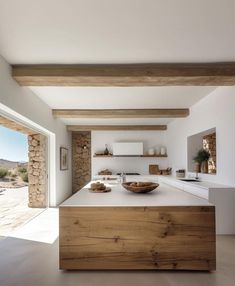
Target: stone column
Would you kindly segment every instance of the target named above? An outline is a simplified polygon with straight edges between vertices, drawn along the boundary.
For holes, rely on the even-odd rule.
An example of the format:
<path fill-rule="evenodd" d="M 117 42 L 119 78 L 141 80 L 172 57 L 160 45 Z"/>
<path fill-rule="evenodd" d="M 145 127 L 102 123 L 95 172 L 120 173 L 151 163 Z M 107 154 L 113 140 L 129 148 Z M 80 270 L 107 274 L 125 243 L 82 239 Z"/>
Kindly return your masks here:
<path fill-rule="evenodd" d="M 73 176 L 72 180 L 73 192 L 74 193 L 78 191 L 91 180 L 91 132 L 72 132 L 72 172 Z"/>
<path fill-rule="evenodd" d="M 34 208 L 43 208 L 47 207 L 48 202 L 47 185 L 47 169 L 46 165 L 47 153 L 47 139 L 44 135 L 38 134 L 28 135 L 28 146 L 29 150 L 28 154 L 29 158 L 28 169 L 29 191 L 29 202 L 28 206 Z"/>
<path fill-rule="evenodd" d="M 208 162 L 208 168 L 209 173 L 214 174 L 216 173 L 216 133 L 211 133 L 213 134 L 210 134 L 203 136 L 203 148 L 209 151 L 210 153 L 210 158 Z"/>

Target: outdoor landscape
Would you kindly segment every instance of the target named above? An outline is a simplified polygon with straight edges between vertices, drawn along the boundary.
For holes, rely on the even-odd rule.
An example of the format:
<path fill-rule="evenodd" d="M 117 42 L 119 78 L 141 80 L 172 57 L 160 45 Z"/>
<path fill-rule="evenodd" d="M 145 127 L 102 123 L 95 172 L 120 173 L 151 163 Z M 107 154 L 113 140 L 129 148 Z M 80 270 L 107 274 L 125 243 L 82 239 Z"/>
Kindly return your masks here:
<path fill-rule="evenodd" d="M 27 162 L 16 162 L 3 159 L 0 159 L 0 188 L 18 188 L 23 187 L 28 185 L 28 174 L 27 170 L 28 164 Z"/>
<path fill-rule="evenodd" d="M 12 235 L 36 216 L 41 213 L 44 209 L 40 208 L 35 208 L 29 207 L 28 177 L 28 153 L 29 149 L 28 142 L 28 136 L 24 134 L 0 125 L 0 240 L 8 236 Z"/>

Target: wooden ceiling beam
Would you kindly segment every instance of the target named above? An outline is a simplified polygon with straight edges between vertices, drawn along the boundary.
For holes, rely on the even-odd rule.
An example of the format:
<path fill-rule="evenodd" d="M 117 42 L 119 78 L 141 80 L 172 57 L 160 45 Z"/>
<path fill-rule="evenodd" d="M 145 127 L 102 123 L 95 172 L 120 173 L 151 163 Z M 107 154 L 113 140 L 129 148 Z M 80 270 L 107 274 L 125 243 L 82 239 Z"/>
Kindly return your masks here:
<path fill-rule="evenodd" d="M 31 135 L 36 133 L 38 133 L 33 130 L 18 123 L 12 120 L 7 118 L 0 115 L 0 125 L 6 128 L 8 128 L 15 131 L 20 132 L 27 135 Z"/>
<path fill-rule="evenodd" d="M 189 114 L 189 109 L 184 109 L 54 109 L 52 110 L 54 118 L 178 118 L 187 117 Z"/>
<path fill-rule="evenodd" d="M 21 86 L 231 86 L 235 85 L 235 62 L 221 62 L 217 63 L 172 63 L 128 64 L 94 64 L 72 65 L 12 65 L 12 76 Z"/>
<path fill-rule="evenodd" d="M 148 130 L 155 131 L 162 131 L 167 130 L 167 125 L 67 125 L 67 130 L 70 131 L 119 131 L 126 131 L 124 130 L 131 131 L 144 131 Z"/>

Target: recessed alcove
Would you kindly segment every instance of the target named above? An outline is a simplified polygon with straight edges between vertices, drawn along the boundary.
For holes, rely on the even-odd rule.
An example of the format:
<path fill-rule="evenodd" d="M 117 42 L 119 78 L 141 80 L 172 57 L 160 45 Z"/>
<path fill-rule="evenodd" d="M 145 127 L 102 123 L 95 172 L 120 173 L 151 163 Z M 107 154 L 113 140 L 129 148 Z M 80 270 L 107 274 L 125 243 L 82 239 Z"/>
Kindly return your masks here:
<path fill-rule="evenodd" d="M 190 172 L 195 172 L 195 163 L 193 159 L 196 155 L 199 150 L 202 149 L 209 151 L 210 155 L 210 157 L 208 163 L 208 174 L 216 174 L 216 128 L 211 128 L 211 129 L 198 133 L 188 137 L 187 140 L 187 156 L 188 160 L 187 165 L 189 173 Z"/>

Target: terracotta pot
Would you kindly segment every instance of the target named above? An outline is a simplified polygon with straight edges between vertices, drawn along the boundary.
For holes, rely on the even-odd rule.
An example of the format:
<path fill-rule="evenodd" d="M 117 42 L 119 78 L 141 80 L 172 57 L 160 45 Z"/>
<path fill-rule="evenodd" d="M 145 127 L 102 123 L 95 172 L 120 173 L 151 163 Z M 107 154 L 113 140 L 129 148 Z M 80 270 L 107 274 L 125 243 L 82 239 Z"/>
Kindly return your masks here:
<path fill-rule="evenodd" d="M 201 172 L 204 173 L 208 173 L 208 161 L 203 161 L 201 164 Z"/>
<path fill-rule="evenodd" d="M 199 162 L 195 162 L 194 167 L 194 172 L 199 173 L 201 172 L 201 164 Z"/>

